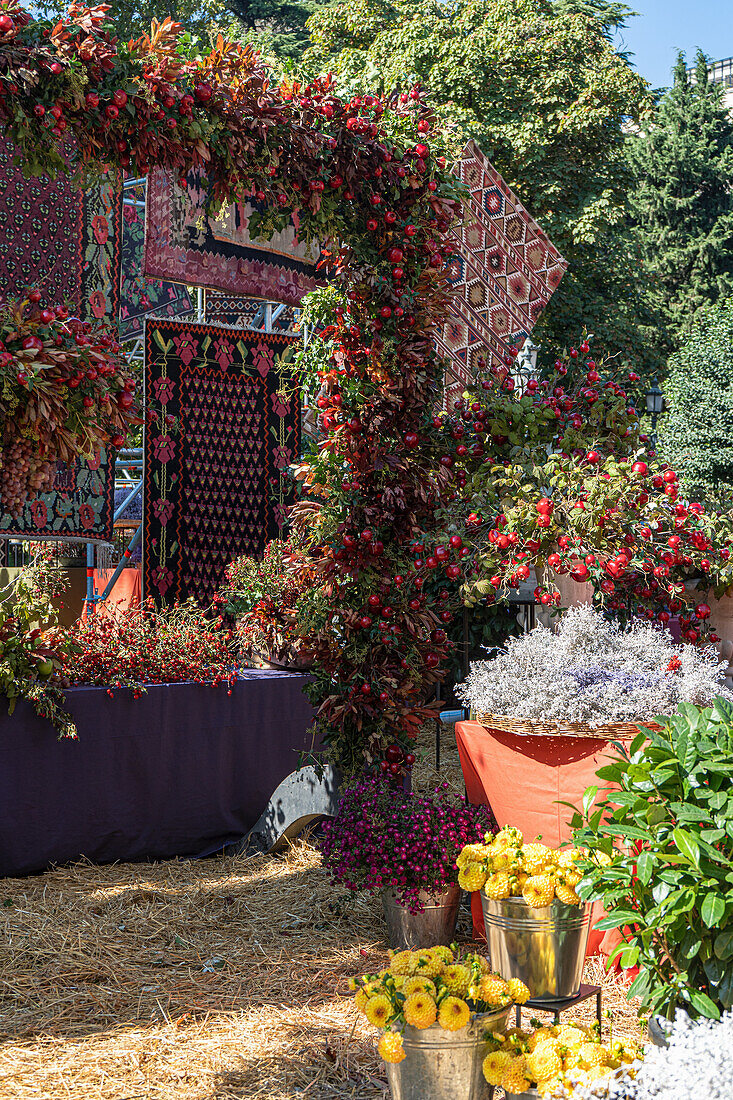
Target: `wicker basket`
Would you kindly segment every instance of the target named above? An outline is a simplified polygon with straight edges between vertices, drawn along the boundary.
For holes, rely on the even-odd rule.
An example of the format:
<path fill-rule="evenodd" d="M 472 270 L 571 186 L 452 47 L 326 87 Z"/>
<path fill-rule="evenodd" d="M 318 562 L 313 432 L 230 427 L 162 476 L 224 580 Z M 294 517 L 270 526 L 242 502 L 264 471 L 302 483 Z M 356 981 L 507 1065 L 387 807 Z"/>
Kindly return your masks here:
<path fill-rule="evenodd" d="M 475 720 L 490 729 L 526 736 L 560 736 L 580 738 L 589 738 L 601 740 L 632 739 L 640 732 L 641 727 L 653 730 L 660 730 L 660 726 L 651 720 L 637 723 L 627 722 L 609 723 L 593 728 L 581 723 L 557 722 L 524 718 L 513 718 L 508 716 L 491 714 L 477 714 Z"/>

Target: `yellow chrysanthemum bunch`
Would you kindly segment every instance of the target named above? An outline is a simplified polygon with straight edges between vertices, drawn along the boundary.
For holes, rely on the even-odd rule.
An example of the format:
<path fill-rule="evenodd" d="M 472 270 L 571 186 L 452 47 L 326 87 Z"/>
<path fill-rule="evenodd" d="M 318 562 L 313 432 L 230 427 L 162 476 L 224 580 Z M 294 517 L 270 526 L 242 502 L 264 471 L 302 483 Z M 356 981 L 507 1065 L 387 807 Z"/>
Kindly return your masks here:
<path fill-rule="evenodd" d="M 493 901 L 511 897 L 522 897 L 533 909 L 549 906 L 555 898 L 565 904 L 581 906 L 582 902 L 575 889 L 583 876 L 577 865 L 579 860 L 588 853 L 579 848 L 553 849 L 537 841 L 526 843 L 520 830 L 514 827 L 504 827 L 495 837 L 488 833 L 483 844 L 473 844 L 465 846 L 457 858 L 458 880 L 461 887 L 471 892 L 481 890 Z"/>
<path fill-rule="evenodd" d="M 617 1042 L 606 1045 L 600 1043 L 593 1028 L 572 1022 L 567 1024 L 540 1027 L 530 1033 L 517 1029 L 492 1036 L 491 1048 L 484 1061 L 483 1068 L 485 1078 L 489 1084 L 502 1087 L 509 1095 L 536 1088 L 541 1097 L 552 1097 L 564 1084 L 584 1084 L 610 1077 L 621 1065 L 632 1063 L 639 1053 L 638 1047 Z"/>
<path fill-rule="evenodd" d="M 385 1030 L 379 1045 L 380 1053 L 386 1062 L 400 1062 L 404 1056 L 401 1032 L 408 1026 L 423 1029 L 436 1023 L 445 1030 L 456 1031 L 466 1027 L 474 1014 L 507 1009 L 514 1003 L 524 1004 L 530 996 L 527 986 L 517 979 L 506 980 L 492 972 L 486 959 L 476 953 L 456 954 L 446 946 L 390 954 L 390 965 L 378 973 L 351 979 L 349 985 L 354 992 L 356 1005 L 372 1025 Z"/>

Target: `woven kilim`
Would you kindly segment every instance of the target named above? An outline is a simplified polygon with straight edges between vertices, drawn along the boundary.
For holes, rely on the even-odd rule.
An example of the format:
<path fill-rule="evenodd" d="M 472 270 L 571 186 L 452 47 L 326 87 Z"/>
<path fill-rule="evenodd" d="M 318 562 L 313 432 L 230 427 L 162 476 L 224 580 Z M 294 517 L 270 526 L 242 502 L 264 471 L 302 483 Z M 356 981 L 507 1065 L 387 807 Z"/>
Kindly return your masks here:
<path fill-rule="evenodd" d="M 568 265 L 473 141 L 468 141 L 454 172 L 470 193 L 465 219 L 455 235 L 460 250 L 450 264 L 449 281 L 455 293 L 450 305 L 450 313 L 437 340 L 438 350 L 450 360 L 446 376 L 446 402 L 451 404 L 475 378 L 482 358 L 488 365 L 503 365 L 511 347 L 522 347 L 563 276 Z"/>
<path fill-rule="evenodd" d="M 283 473 L 299 451 L 300 398 L 284 359 L 295 338 L 282 334 L 239 331 L 211 325 L 149 319 L 146 323 L 145 350 L 146 405 L 156 418 L 145 427 L 143 576 L 144 594 L 167 603 L 192 597 L 207 605 L 219 586 L 227 563 L 240 554 L 261 555 L 267 540 L 280 534 L 285 518 L 281 489 Z"/>
<path fill-rule="evenodd" d="M 264 305 L 261 300 L 230 295 L 216 290 L 207 290 L 205 294 L 205 323 L 224 325 L 242 328 L 250 326 Z M 297 307 L 285 306 L 277 317 L 273 319 L 272 326 L 275 331 L 289 331 L 295 324 Z"/>
<path fill-rule="evenodd" d="M 172 318 L 190 314 L 194 307 L 187 286 L 162 280 L 146 278 L 143 272 L 144 257 L 145 224 L 144 209 L 146 186 L 144 182 L 125 188 L 125 200 L 123 210 L 122 251 L 122 278 L 120 312 L 120 337 L 126 341 L 143 336 L 145 315 L 153 314 L 163 317 Z"/>
<path fill-rule="evenodd" d="M 23 538 L 35 541 L 75 539 L 94 542 L 111 540 L 114 508 L 114 466 L 103 449 L 99 457 L 87 461 L 79 460 L 69 466 L 60 462 L 56 469 L 52 489 L 28 501 L 19 516 L 12 516 L 7 513 L 0 515 L 0 539 Z"/>
<path fill-rule="evenodd" d="M 119 306 L 122 196 L 119 179 L 109 174 L 98 187 L 84 192 L 74 186 L 69 177 L 26 179 L 13 161 L 15 148 L 6 141 L 0 151 L 0 297 L 22 296 L 30 286 L 42 290 L 44 303 L 51 305 L 67 303 L 87 321 L 107 319 L 114 324 Z"/>
<path fill-rule="evenodd" d="M 81 275 L 75 298 L 78 302 L 79 314 L 85 321 L 105 321 L 114 327 L 116 323 L 120 302 L 122 235 L 122 186 L 118 176 L 108 175 L 100 185 L 83 193 L 82 236 L 79 248 Z"/>
<path fill-rule="evenodd" d="M 206 213 L 206 189 L 199 174 L 191 172 L 185 190 L 170 173 L 158 169 L 149 174 L 144 269 L 148 276 L 225 291 L 229 294 L 263 299 L 297 306 L 304 295 L 316 287 L 315 268 L 317 251 L 298 240 L 297 214 L 286 229 L 269 240 L 251 240 L 248 228 L 250 215 L 260 204 L 253 200 L 223 207 L 218 217 L 209 218 Z"/>

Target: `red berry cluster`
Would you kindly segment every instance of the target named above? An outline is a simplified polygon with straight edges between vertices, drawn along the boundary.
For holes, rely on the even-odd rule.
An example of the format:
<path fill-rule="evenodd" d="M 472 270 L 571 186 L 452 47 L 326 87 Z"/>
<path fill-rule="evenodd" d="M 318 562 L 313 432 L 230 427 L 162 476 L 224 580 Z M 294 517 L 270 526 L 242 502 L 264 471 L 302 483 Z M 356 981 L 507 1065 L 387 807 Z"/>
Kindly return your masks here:
<path fill-rule="evenodd" d="M 386 750 L 384 759 L 380 763 L 380 769 L 384 774 L 389 776 L 393 779 L 398 779 L 403 777 L 411 770 L 415 763 L 416 757 L 414 753 L 406 752 L 398 745 L 391 745 Z"/>
<path fill-rule="evenodd" d="M 236 677 L 237 662 L 232 649 L 232 633 L 224 627 L 221 617 L 212 620 L 192 602 L 158 610 L 149 599 L 143 608 L 129 608 L 111 615 L 99 613 L 66 629 L 58 628 L 52 636 L 61 653 L 62 670 L 66 683 L 72 685 L 86 684 L 107 686 L 110 694 L 114 689 L 125 687 L 132 690 L 136 699 L 145 689 L 145 685 L 187 682 L 230 685 Z"/>
<path fill-rule="evenodd" d="M 637 615 L 666 624 L 677 614 L 686 640 L 695 642 L 706 633 L 707 605 L 689 592 L 692 584 L 726 583 L 730 573 L 730 523 L 725 516 L 707 513 L 701 504 L 681 501 L 677 474 L 644 451 L 636 413 L 621 382 L 571 348 L 567 359 L 556 361 L 554 378 L 526 380 L 519 386 L 507 368 L 484 380 L 471 399 L 458 401 L 454 411 L 463 423 L 464 454 L 455 456 L 459 485 L 470 480 L 470 493 L 459 495 L 447 510 L 458 523 L 470 506 L 465 523 L 473 553 L 463 565 L 468 589 L 490 601 L 527 580 L 536 567 L 539 583 L 534 592 L 535 600 L 553 608 L 562 602 L 553 578 L 567 575 L 576 582 L 590 582 L 609 610 L 625 618 Z M 638 383 L 638 374 L 627 372 L 627 384 Z M 586 356 L 590 345 L 583 340 L 579 351 Z M 479 456 L 477 444 L 485 445 L 485 454 Z"/>

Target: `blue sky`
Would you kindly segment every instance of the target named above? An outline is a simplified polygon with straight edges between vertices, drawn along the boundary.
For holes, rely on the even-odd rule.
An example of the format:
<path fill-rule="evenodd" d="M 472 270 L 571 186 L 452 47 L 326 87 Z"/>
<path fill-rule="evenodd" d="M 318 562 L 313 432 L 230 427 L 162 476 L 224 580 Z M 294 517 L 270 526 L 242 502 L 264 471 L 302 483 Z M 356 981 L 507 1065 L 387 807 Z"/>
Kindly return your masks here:
<path fill-rule="evenodd" d="M 627 27 L 618 37 L 618 42 L 633 54 L 632 61 L 643 76 L 655 87 L 666 86 L 671 82 L 671 71 L 678 49 L 683 49 L 691 63 L 698 47 L 715 60 L 733 56 L 733 7 L 730 0 L 626 0 L 627 5 L 640 14 L 630 19 Z"/>

